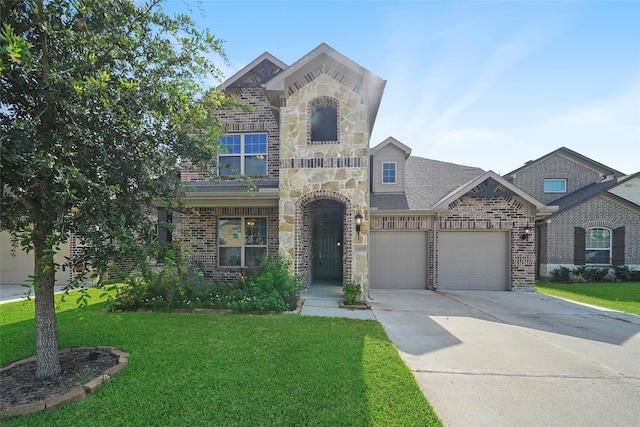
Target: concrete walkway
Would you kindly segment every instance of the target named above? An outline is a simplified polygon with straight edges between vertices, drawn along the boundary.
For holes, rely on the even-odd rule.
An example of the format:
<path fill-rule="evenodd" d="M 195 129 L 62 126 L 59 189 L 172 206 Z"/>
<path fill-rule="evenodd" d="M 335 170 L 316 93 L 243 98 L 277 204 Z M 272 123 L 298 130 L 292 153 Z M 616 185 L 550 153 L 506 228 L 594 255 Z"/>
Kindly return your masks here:
<path fill-rule="evenodd" d="M 374 290 L 373 294 L 372 311 L 400 352 L 401 356 L 413 372 L 423 392 L 445 425 L 451 426 L 640 426 L 640 317 L 582 305 L 535 293 L 464 291 L 451 292 Z"/>
<path fill-rule="evenodd" d="M 311 285 L 304 292 L 302 296 L 304 301 L 300 314 L 308 316 L 339 317 L 366 320 L 375 320 L 375 316 L 371 310 L 352 310 L 339 307 L 339 302 L 345 298 L 340 285 L 331 283 L 317 283 Z"/>

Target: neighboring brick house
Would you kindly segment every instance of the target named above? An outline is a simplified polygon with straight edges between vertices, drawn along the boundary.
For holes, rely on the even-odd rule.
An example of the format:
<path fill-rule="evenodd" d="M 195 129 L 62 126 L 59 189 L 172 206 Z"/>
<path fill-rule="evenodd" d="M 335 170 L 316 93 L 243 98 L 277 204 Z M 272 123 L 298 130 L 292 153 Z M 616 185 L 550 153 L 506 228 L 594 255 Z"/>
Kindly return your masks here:
<path fill-rule="evenodd" d="M 640 268 L 640 172 L 627 176 L 620 172 L 566 148 L 562 147 L 505 175 L 506 180 L 549 205 L 557 207 L 557 211 L 536 220 L 537 244 L 537 276 L 547 280 L 553 271 L 562 265 L 571 268 L 580 265 L 598 266 L 627 265 L 636 269 Z"/>
<path fill-rule="evenodd" d="M 412 288 L 534 290 L 535 236 L 529 233 L 539 211 L 546 208 L 544 204 L 491 171 L 409 156 L 411 149 L 391 137 L 370 150 L 370 137 L 386 82 L 323 43 L 289 67 L 266 52 L 220 86 L 225 93 L 253 109 L 215 112 L 227 131 L 220 141 L 226 149 L 219 155 L 218 180 L 210 183 L 206 175 L 185 165 L 181 176 L 188 189 L 187 203 L 195 212 L 182 215 L 176 233 L 189 257 L 199 265 L 208 279 L 227 282 L 255 267 L 265 254 L 278 254 L 291 262 L 293 273 L 301 275 L 306 283 L 329 282 L 358 282 L 365 288 Z M 251 176 L 252 192 L 247 191 L 248 184 L 233 171 Z"/>

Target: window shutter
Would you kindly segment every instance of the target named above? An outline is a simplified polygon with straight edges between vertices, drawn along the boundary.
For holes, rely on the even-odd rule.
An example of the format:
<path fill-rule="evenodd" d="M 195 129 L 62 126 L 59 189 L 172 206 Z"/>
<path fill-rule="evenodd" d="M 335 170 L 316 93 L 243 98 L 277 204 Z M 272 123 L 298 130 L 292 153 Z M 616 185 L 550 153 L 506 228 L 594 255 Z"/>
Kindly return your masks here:
<path fill-rule="evenodd" d="M 586 261 L 585 252 L 586 246 L 585 239 L 586 233 L 584 228 L 578 227 L 574 227 L 574 265 L 584 265 Z"/>
<path fill-rule="evenodd" d="M 625 265 L 625 227 L 620 227 L 613 230 L 612 249 L 612 261 L 614 265 Z"/>

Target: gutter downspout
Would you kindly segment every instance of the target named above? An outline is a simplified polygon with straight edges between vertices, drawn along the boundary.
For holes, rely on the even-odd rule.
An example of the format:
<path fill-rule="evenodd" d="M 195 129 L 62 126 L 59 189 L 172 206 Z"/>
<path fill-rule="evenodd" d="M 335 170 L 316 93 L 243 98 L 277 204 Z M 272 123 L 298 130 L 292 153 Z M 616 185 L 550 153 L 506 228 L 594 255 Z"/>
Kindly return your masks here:
<path fill-rule="evenodd" d="M 436 245 L 437 240 L 437 236 L 439 229 L 439 223 L 440 213 L 436 211 L 436 218 L 434 223 L 433 232 L 432 242 L 433 254 L 431 261 L 432 282 L 431 285 L 433 291 L 437 291 L 436 281 L 437 273 L 437 265 L 436 261 L 438 249 Z"/>

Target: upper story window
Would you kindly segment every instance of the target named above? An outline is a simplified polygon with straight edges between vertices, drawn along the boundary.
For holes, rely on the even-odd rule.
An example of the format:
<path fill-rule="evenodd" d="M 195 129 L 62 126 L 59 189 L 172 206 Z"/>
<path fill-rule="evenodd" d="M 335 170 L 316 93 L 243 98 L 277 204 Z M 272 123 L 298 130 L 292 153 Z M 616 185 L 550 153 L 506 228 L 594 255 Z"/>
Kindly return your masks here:
<path fill-rule="evenodd" d="M 567 190 L 567 179 L 544 179 L 544 193 L 565 193 Z"/>
<path fill-rule="evenodd" d="M 609 265 L 611 261 L 612 239 L 612 235 L 611 230 L 604 228 L 590 228 L 586 230 L 585 239 L 585 260 L 586 264 L 598 264 Z"/>
<path fill-rule="evenodd" d="M 220 137 L 221 152 L 218 157 L 219 165 L 219 176 L 245 175 L 250 176 L 263 176 L 267 174 L 267 134 L 228 134 Z"/>
<path fill-rule="evenodd" d="M 396 162 L 383 162 L 382 165 L 382 182 L 386 184 L 396 184 Z"/>
<path fill-rule="evenodd" d="M 334 98 L 327 96 L 321 96 L 312 100 L 309 104 L 309 134 L 310 142 L 337 142 L 339 138 L 338 133 L 338 103 Z"/>
<path fill-rule="evenodd" d="M 267 219 L 258 217 L 223 217 L 219 219 L 218 233 L 219 251 L 219 258 L 218 262 L 219 266 L 234 267 L 260 266 L 261 260 L 267 255 Z"/>

